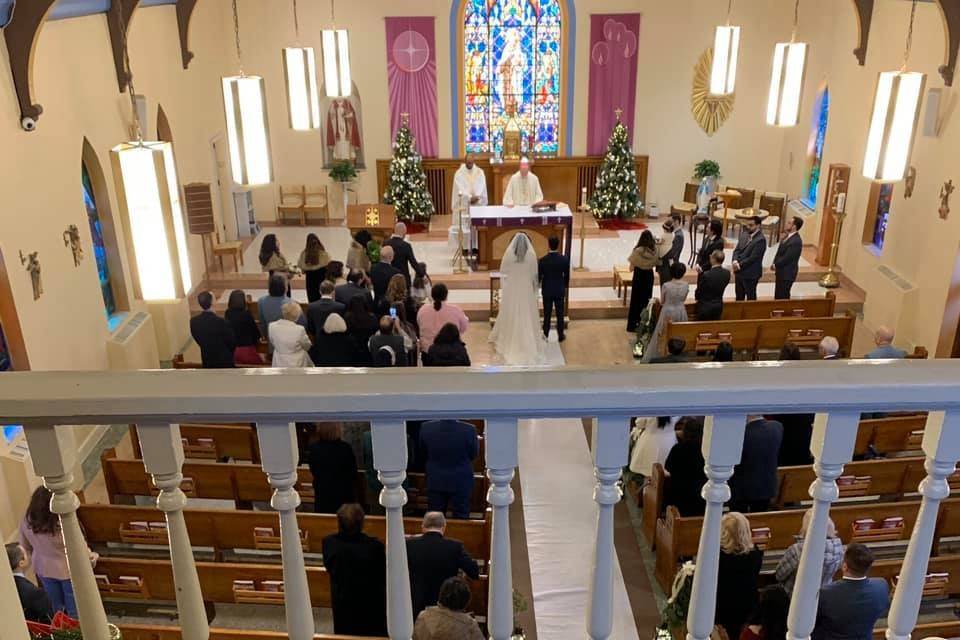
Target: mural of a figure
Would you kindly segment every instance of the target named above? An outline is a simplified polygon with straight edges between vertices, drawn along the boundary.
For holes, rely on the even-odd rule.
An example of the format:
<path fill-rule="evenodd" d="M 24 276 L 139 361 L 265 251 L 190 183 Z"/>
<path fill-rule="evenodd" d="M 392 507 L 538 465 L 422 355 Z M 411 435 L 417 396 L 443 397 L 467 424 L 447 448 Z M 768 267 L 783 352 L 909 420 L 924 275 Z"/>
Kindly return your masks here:
<path fill-rule="evenodd" d="M 523 78 L 526 67 L 526 57 L 523 51 L 520 29 L 506 29 L 504 33 L 505 41 L 499 64 L 500 95 L 505 104 L 511 100 L 511 96 L 523 93 Z"/>
<path fill-rule="evenodd" d="M 38 257 L 38 252 L 32 252 L 25 256 L 20 250 L 20 258 L 21 264 L 25 266 L 26 271 L 30 274 L 33 292 L 33 299 L 38 300 L 43 293 L 43 289 L 41 275 L 41 266 Z"/>
<path fill-rule="evenodd" d="M 79 231 L 76 225 L 70 225 L 63 233 L 64 246 L 71 249 L 75 267 L 79 266 L 84 256 L 80 238 Z"/>
<path fill-rule="evenodd" d="M 355 84 L 350 97 L 344 98 L 334 98 L 326 99 L 322 109 L 325 118 L 323 151 L 324 167 L 329 169 L 335 162 L 344 161 L 352 161 L 359 170 L 365 168 L 361 124 L 360 101 Z"/>

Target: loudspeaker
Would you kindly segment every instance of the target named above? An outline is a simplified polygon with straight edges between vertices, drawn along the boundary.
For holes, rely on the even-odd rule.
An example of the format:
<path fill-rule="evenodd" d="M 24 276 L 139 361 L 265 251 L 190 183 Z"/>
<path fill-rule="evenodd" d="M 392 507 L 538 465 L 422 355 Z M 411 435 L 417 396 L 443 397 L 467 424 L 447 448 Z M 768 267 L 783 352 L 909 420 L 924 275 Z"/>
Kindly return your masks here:
<path fill-rule="evenodd" d="M 929 88 L 926 104 L 926 109 L 923 120 L 922 132 L 925 137 L 939 137 L 940 108 L 943 92 L 942 88 Z"/>

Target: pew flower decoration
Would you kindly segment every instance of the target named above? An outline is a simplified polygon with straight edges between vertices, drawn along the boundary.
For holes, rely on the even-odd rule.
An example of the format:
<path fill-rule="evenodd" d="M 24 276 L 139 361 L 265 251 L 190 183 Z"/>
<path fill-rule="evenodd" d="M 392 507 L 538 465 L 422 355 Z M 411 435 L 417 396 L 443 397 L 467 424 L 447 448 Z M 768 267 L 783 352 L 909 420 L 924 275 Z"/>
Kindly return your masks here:
<path fill-rule="evenodd" d="M 640 198 L 634 157 L 630 149 L 628 130 L 620 120 L 618 109 L 617 120 L 609 140 L 607 150 L 597 177 L 596 186 L 592 196 L 589 201 L 589 206 L 597 219 L 632 218 L 638 216 L 643 205 Z"/>
<path fill-rule="evenodd" d="M 674 579 L 671 594 L 661 614 L 661 629 L 670 630 L 678 629 L 685 625 L 690 602 L 695 564 L 691 561 L 687 561 L 681 566 Z"/>
<path fill-rule="evenodd" d="M 61 611 L 56 613 L 49 625 L 28 621 L 27 626 L 30 633 L 31 640 L 84 640 L 79 625 L 79 621 L 68 616 Z M 122 640 L 121 632 L 114 624 L 108 624 L 110 634 L 109 638 L 104 640 Z"/>

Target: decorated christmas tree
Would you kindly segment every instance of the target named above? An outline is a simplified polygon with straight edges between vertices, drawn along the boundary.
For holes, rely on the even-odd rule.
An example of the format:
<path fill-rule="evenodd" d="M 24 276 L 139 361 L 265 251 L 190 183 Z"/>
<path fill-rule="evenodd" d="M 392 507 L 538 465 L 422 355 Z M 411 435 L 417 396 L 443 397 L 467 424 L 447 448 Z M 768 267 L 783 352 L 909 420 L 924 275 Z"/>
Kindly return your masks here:
<path fill-rule="evenodd" d="M 397 218 L 406 221 L 421 221 L 429 219 L 435 209 L 426 186 L 426 178 L 419 154 L 416 150 L 405 113 L 393 144 L 394 153 L 389 169 L 388 183 L 384 197 L 384 203 L 395 205 Z"/>
<path fill-rule="evenodd" d="M 620 120 L 621 110 L 617 109 L 617 120 L 609 140 L 607 149 L 589 205 L 594 216 L 599 219 L 622 218 L 632 218 L 639 214 L 641 206 L 634 159 L 630 149 L 627 129 Z"/>

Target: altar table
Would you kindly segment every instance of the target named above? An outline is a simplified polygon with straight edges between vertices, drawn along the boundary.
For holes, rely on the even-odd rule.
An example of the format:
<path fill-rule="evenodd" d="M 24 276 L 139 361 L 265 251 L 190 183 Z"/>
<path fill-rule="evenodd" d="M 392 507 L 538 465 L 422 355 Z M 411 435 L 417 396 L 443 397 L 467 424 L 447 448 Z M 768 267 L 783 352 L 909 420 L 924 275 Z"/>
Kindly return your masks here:
<path fill-rule="evenodd" d="M 569 258 L 571 254 L 573 233 L 573 216 L 568 206 L 560 203 L 555 211 L 534 214 L 529 206 L 471 206 L 469 214 L 478 249 L 477 270 L 499 269 L 502 257 L 514 235 L 521 230 L 528 234 L 539 257 L 548 253 L 548 237 L 555 235 L 561 240 L 564 254 Z"/>

